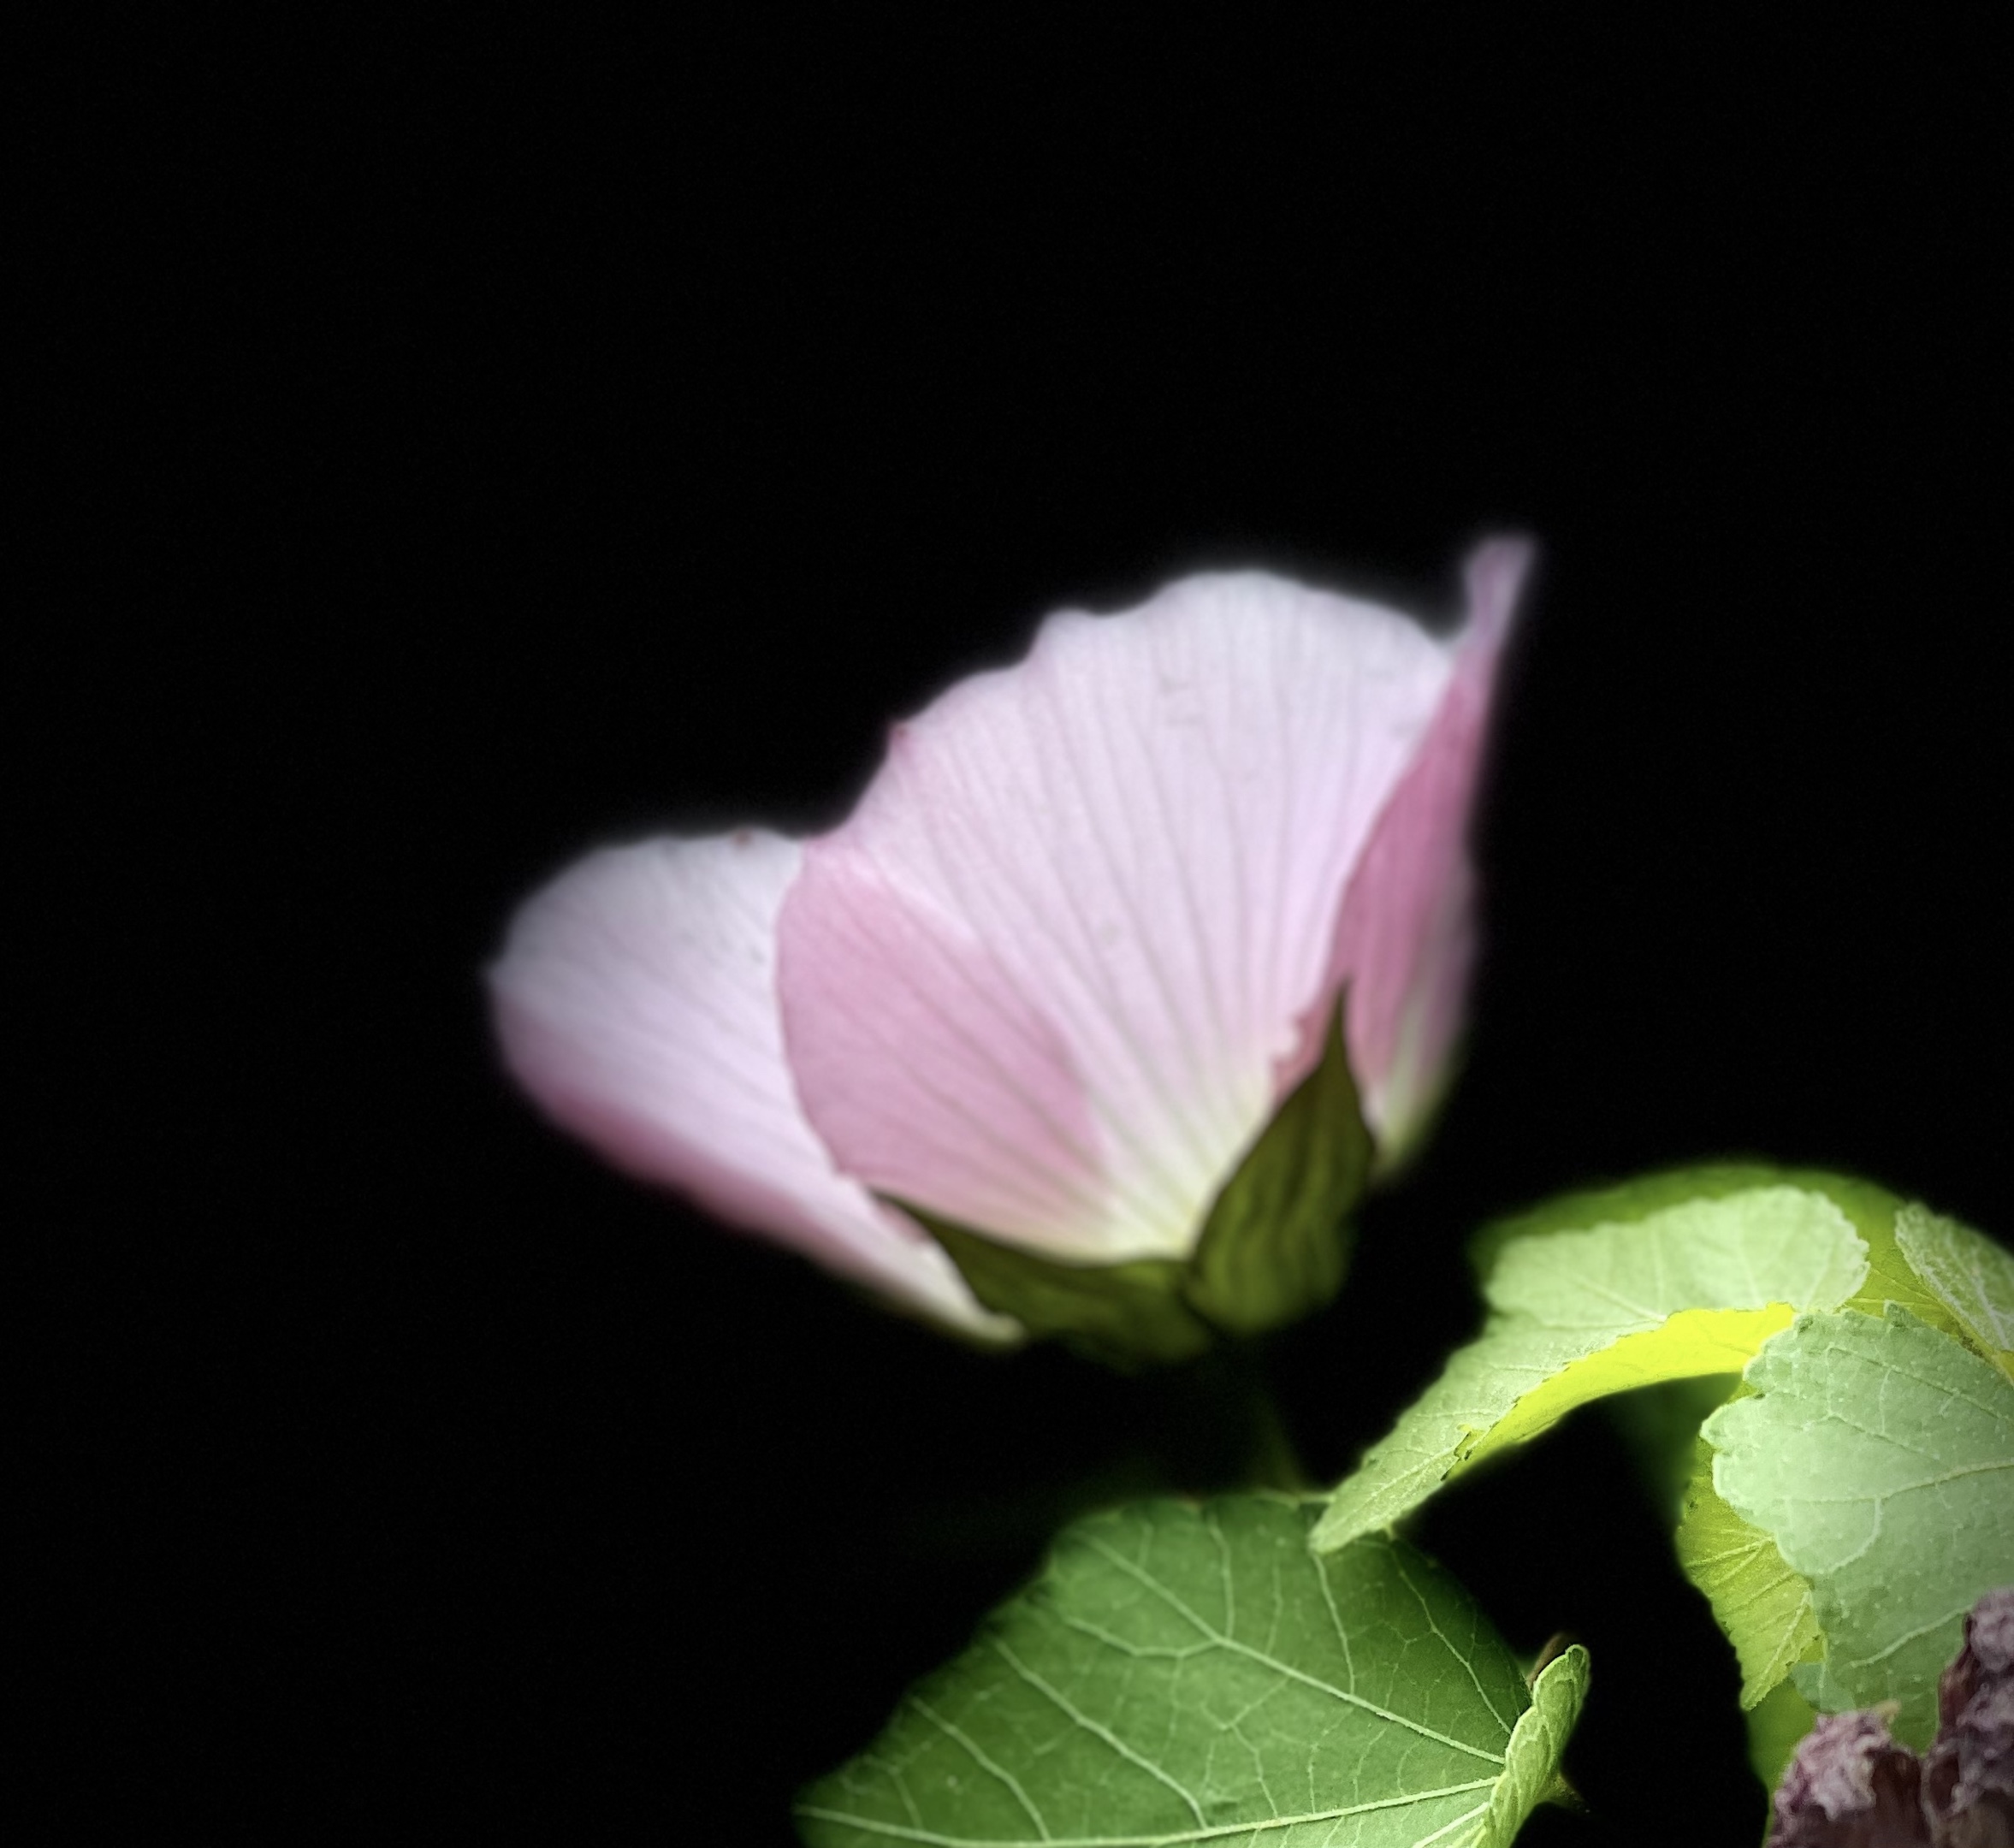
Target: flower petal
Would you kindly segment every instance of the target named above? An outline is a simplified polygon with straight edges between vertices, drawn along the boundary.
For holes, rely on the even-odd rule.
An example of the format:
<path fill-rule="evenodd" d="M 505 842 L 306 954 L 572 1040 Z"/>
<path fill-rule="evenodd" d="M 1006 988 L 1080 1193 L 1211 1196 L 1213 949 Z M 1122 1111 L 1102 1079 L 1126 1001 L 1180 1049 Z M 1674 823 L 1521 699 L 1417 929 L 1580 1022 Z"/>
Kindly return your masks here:
<path fill-rule="evenodd" d="M 1454 674 L 1425 743 L 1377 824 L 1339 918 L 1327 992 L 1348 984 L 1348 1039 L 1368 1120 L 1388 1160 L 1410 1140 L 1436 1100 L 1460 1025 L 1475 947 L 1473 871 L 1467 840 L 1496 669 L 1532 550 L 1520 540 L 1498 540 L 1481 547 L 1466 567 L 1469 616 L 1456 643 Z M 1306 1035 L 1318 1037 L 1325 1020 L 1315 1016 L 1304 1023 Z"/>
<path fill-rule="evenodd" d="M 1191 578 L 1124 617 L 1052 616 L 1023 664 L 963 681 L 894 733 L 887 761 L 845 826 L 810 845 L 779 919 L 779 987 L 789 1055 L 806 1111 L 842 1167 L 873 1188 L 1008 1239 L 1087 1260 L 1186 1254 L 1212 1196 L 1276 1103 L 1303 1016 L 1322 1004 L 1342 899 L 1376 824 L 1419 750 L 1450 680 L 1451 650 L 1398 613 L 1257 573 Z"/>
<path fill-rule="evenodd" d="M 999 1337 L 1013 1325 L 981 1310 L 943 1252 L 911 1221 L 882 1206 L 838 1171 L 800 1109 L 784 1057 L 774 982 L 776 912 L 800 864 L 800 845 L 771 833 L 748 830 L 691 841 L 666 838 L 592 853 L 534 896 L 518 912 L 489 980 L 507 1066 L 551 1117 L 629 1172 L 678 1189 L 725 1220 L 773 1235 L 835 1270 L 969 1331 Z"/>

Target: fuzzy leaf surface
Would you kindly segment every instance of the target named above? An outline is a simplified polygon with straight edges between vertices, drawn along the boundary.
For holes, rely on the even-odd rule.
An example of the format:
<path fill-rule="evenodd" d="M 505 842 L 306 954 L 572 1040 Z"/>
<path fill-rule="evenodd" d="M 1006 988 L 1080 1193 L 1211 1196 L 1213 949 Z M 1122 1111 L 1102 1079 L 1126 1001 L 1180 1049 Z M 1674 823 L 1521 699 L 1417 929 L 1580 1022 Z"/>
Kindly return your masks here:
<path fill-rule="evenodd" d="M 1714 1486 L 1739 1517 L 1771 1535 L 1786 1564 L 1811 1584 L 1813 1612 L 1826 1639 L 1824 1658 L 1792 1671 L 1800 1691 L 1822 1712 L 1899 1701 L 1896 1737 L 1921 1748 L 1934 1731 L 1938 1673 L 1959 1647 L 1963 1615 L 1984 1591 L 2014 1582 L 2014 1381 L 1958 1342 L 1892 1304 L 1880 1318 L 1853 1312 L 1805 1315 L 1766 1346 L 1746 1371 L 1752 1395 L 1735 1399 L 1709 1418 L 1703 1433 L 1715 1449 Z"/>
<path fill-rule="evenodd" d="M 1658 1176 L 1650 1197 L 1659 1203 L 1642 1217 L 1522 1234 L 1498 1243 L 1483 1285 L 1490 1313 L 1480 1336 L 1453 1356 L 1443 1373 L 1336 1490 L 1313 1541 L 1324 1551 L 1393 1525 L 1423 1502 L 1452 1474 L 1495 1451 L 1537 1435 L 1578 1406 L 1603 1395 L 1674 1379 L 1736 1372 L 1800 1309 L 1836 1306 L 1865 1282 L 1868 1246 L 1847 1213 L 1827 1194 L 1804 1186 L 1768 1182 L 1704 1197 L 1674 1196 L 1673 1177 Z M 1594 1197 L 1614 1211 L 1615 1194 Z"/>
<path fill-rule="evenodd" d="M 1816 1653 L 1822 1636 L 1811 1607 L 1810 1585 L 1787 1566 L 1770 1534 L 1743 1520 L 1713 1487 L 1713 1448 L 1699 1439 L 1675 1537 L 1678 1561 L 1695 1586 L 1708 1598 L 1717 1621 L 1736 1650 L 1743 1677 L 1740 1702 L 1744 1711 L 1751 1711 L 1788 1675 L 1793 1665 Z"/>
<path fill-rule="evenodd" d="M 1961 1223 L 1912 1203 L 1897 1214 L 1896 1241 L 1915 1272 L 1956 1320 L 1964 1334 L 2005 1370 L 2014 1373 L 2014 1253 Z"/>

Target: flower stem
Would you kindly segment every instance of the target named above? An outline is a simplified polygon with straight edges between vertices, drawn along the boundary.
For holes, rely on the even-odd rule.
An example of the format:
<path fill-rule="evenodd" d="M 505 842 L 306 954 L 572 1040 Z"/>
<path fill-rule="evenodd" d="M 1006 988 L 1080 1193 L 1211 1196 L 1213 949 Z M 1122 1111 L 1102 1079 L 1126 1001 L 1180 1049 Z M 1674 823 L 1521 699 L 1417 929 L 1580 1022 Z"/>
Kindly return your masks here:
<path fill-rule="evenodd" d="M 1259 1342 L 1232 1343 L 1146 1383 L 1156 1398 L 1154 1443 L 1173 1485 L 1186 1493 L 1200 1495 L 1239 1489 L 1269 1489 L 1304 1495 L 1314 1486 L 1301 1462 L 1270 1384 L 1265 1350 Z"/>

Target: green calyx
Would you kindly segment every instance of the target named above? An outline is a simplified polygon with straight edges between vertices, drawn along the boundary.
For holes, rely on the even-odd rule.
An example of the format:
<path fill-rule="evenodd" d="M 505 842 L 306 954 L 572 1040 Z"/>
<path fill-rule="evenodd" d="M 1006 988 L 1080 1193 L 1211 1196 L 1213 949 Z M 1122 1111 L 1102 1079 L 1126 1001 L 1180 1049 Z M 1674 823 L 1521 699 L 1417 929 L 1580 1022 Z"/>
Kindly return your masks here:
<path fill-rule="evenodd" d="M 932 1232 L 986 1307 L 1017 1318 L 1033 1335 L 1058 1339 L 1122 1368 L 1179 1362 L 1200 1355 L 1225 1337 L 1257 1335 L 1306 1315 L 1333 1299 L 1348 1269 L 1353 1214 L 1366 1188 L 1373 1152 L 1343 1039 L 1343 1001 L 1339 996 L 1318 1063 L 1285 1099 L 1220 1190 L 1187 1259 L 1140 1259 L 1105 1265 L 1077 1265 L 1012 1245 L 899 1199 L 891 1201 Z"/>

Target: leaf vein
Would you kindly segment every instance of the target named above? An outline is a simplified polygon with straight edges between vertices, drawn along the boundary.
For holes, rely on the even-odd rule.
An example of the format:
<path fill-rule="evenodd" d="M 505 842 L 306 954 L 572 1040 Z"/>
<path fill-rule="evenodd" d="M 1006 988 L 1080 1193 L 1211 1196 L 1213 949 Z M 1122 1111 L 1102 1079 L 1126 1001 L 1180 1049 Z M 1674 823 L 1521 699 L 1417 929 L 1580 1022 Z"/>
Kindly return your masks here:
<path fill-rule="evenodd" d="M 1346 1820 L 1359 1815 L 1419 1805 L 1493 1787 L 1497 1780 L 1484 1778 L 1429 1790 L 1315 1811 L 1163 1833 L 1010 1839 L 951 1835 L 813 1805 L 801 1805 L 797 1812 L 801 1817 L 832 1822 L 887 1839 L 921 1845 L 921 1848 L 1187 1848 L 1187 1845 L 1225 1840 L 1241 1834 L 1253 1839 L 1263 1833 Z M 1484 1803 L 1414 1845 L 1424 1848 L 1488 1810 Z"/>

